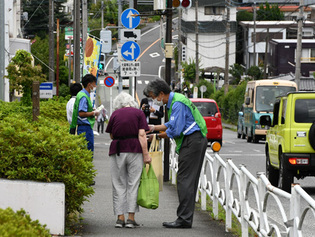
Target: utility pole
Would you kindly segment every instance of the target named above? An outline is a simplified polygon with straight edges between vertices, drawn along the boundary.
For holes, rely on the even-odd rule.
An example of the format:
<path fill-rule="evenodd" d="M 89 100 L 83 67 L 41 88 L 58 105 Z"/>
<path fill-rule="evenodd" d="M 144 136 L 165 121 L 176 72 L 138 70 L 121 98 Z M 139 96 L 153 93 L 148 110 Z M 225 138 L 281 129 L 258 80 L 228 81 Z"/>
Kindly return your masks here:
<path fill-rule="evenodd" d="M 0 1 L 0 26 L 1 24 L 0 31 L 0 100 L 4 101 L 5 99 L 5 92 L 4 94 L 5 88 L 4 80 L 5 72 L 5 26 L 5 1 Z"/>
<path fill-rule="evenodd" d="M 101 14 L 101 27 L 103 31 L 104 27 L 104 1 L 102 1 L 101 4 L 101 11 L 102 9 Z"/>
<path fill-rule="evenodd" d="M 299 91 L 300 85 L 301 67 L 301 63 L 302 45 L 302 36 L 303 18 L 304 9 L 303 4 L 303 0 L 300 0 L 299 13 L 297 20 L 298 22 L 297 42 L 296 51 L 296 58 L 295 77 L 295 81 Z"/>
<path fill-rule="evenodd" d="M 229 0 L 227 0 L 226 3 L 227 10 L 226 27 L 226 45 L 225 60 L 225 64 L 224 81 L 224 93 L 226 94 L 228 93 L 229 81 L 229 56 L 230 38 L 230 4 Z"/>
<path fill-rule="evenodd" d="M 167 0 L 166 7 L 167 7 L 166 12 L 166 28 L 165 45 L 167 45 L 167 43 L 172 43 L 172 0 Z M 164 181 L 169 181 L 169 151 L 170 147 L 169 143 L 169 139 L 167 138 L 168 139 L 164 139 Z M 171 79 L 171 64 L 172 58 L 166 58 L 165 63 L 165 81 L 166 81 L 168 85 L 170 85 Z M 168 122 L 168 119 L 167 110 L 165 110 L 165 122 Z"/>
<path fill-rule="evenodd" d="M 182 82 L 181 84 L 182 70 L 182 64 L 181 66 L 182 58 L 182 50 L 181 33 L 181 24 L 182 14 L 182 10 L 180 7 L 178 10 L 178 78 L 180 86 L 181 87 L 177 88 L 181 90 Z"/>
<path fill-rule="evenodd" d="M 74 58 L 73 67 L 73 79 L 76 80 L 74 81 L 79 83 L 81 82 L 80 73 L 80 27 L 80 0 L 75 0 L 73 1 L 74 5 L 74 50 L 73 55 L 74 53 L 73 60 Z"/>
<path fill-rule="evenodd" d="M 266 79 L 267 79 L 267 69 L 268 57 L 268 53 L 269 37 L 269 28 L 267 28 L 267 33 L 265 49 L 264 65 L 264 73 L 263 78 Z"/>
<path fill-rule="evenodd" d="M 56 95 L 59 96 L 59 32 L 60 34 L 59 27 L 59 19 L 57 19 L 57 49 L 56 58 L 57 56 L 56 61 Z"/>
<path fill-rule="evenodd" d="M 196 51 L 196 62 L 195 66 L 196 76 L 195 80 L 196 86 L 199 82 L 199 30 L 198 13 L 198 0 L 195 0 L 195 35 L 196 39 L 195 43 Z"/>
<path fill-rule="evenodd" d="M 254 57 L 253 61 L 253 65 L 256 66 L 256 2 L 254 2 L 254 27 L 253 42 L 253 57 Z"/>
<path fill-rule="evenodd" d="M 88 12 L 87 7 L 87 0 L 82 0 L 82 44 L 83 54 L 85 50 L 85 46 L 87 39 L 87 31 L 88 25 L 87 10 Z"/>
<path fill-rule="evenodd" d="M 49 0 L 49 80 L 50 82 L 54 82 L 55 78 L 54 71 L 55 64 L 54 53 L 54 0 Z"/>
<path fill-rule="evenodd" d="M 122 26 L 121 20 L 122 8 L 122 0 L 118 0 L 117 5 L 118 3 L 118 43 L 121 44 L 121 39 L 120 30 Z M 119 94 L 122 90 L 122 78 L 120 74 L 120 73 L 117 74 L 119 75 L 118 82 L 118 88 Z"/>

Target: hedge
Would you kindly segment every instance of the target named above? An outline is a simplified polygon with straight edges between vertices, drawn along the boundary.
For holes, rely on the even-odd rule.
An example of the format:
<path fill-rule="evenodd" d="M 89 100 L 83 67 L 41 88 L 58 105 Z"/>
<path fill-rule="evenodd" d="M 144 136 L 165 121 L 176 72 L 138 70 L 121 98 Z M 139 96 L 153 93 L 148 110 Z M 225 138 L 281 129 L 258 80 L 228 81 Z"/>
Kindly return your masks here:
<path fill-rule="evenodd" d="M 83 212 L 82 205 L 94 192 L 93 187 L 90 186 L 94 179 L 96 174 L 92 161 L 92 155 L 91 151 L 87 150 L 87 144 L 83 136 L 74 136 L 69 134 L 69 125 L 66 119 L 66 101 L 49 100 L 40 104 L 40 115 L 38 121 L 32 122 L 32 107 L 22 107 L 20 103 L 16 102 L 7 103 L 5 102 L 0 102 L 0 155 L 1 159 L 0 166 L 0 178 L 19 180 L 28 180 L 44 182 L 61 182 L 65 184 L 66 192 L 66 226 L 70 226 L 70 217 L 72 213 L 79 213 Z"/>
<path fill-rule="evenodd" d="M 6 208 L 8 209 L 0 209 L 0 236 L 5 237 L 39 237 L 37 236 L 45 237 L 49 237 L 51 236 L 48 229 L 45 228 L 45 225 L 41 225 L 38 221 L 39 220 L 33 221 L 31 220 L 30 216 L 26 214 L 26 212 L 22 209 L 19 211 L 15 212 L 10 208 Z"/>

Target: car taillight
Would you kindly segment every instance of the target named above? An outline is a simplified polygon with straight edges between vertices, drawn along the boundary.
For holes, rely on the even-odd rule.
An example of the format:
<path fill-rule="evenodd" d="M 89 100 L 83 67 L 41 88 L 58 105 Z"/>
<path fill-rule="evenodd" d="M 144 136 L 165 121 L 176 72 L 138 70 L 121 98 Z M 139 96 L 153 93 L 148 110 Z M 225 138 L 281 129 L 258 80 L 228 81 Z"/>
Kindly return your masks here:
<path fill-rule="evenodd" d="M 293 165 L 308 165 L 309 163 L 309 159 L 307 158 L 289 158 L 289 163 Z"/>

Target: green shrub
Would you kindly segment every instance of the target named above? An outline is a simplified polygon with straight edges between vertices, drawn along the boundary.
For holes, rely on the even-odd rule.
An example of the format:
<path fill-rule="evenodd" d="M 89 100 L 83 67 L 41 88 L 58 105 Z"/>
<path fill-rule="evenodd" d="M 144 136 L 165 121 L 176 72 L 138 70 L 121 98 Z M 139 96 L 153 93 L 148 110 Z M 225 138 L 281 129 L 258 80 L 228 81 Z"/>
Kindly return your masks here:
<path fill-rule="evenodd" d="M 66 116 L 65 101 L 59 101 L 52 99 L 41 103 L 39 121 L 32 122 L 31 107 L 21 107 L 19 103 L 0 103 L 0 148 L 1 146 L 0 178 L 38 181 L 43 182 L 64 182 L 66 189 L 66 225 L 69 225 L 69 216 L 71 213 L 82 212 L 82 203 L 95 192 L 90 185 L 93 181 L 95 176 L 95 171 L 93 167 L 91 151 L 87 150 L 87 144 L 83 136 L 74 136 L 69 134 L 69 125 L 66 120 Z"/>
<path fill-rule="evenodd" d="M 228 92 L 225 96 L 224 92 L 224 88 L 223 88 L 215 93 L 213 97 L 217 102 L 219 107 L 222 114 L 223 119 L 224 119 L 234 124 L 238 123 L 237 122 L 238 116 L 238 111 L 240 110 L 241 106 L 244 102 L 244 96 L 247 83 L 246 80 L 236 87 L 234 87 L 230 86 Z"/>
<path fill-rule="evenodd" d="M 49 230 L 45 229 L 45 225 L 41 225 L 38 220 L 34 221 L 32 221 L 29 215 L 26 215 L 26 212 L 22 209 L 19 211 L 15 212 L 10 208 L 8 208 L 4 210 L 0 208 L 0 236 L 11 237 L 39 237 L 37 236 L 46 237 L 50 237 Z"/>

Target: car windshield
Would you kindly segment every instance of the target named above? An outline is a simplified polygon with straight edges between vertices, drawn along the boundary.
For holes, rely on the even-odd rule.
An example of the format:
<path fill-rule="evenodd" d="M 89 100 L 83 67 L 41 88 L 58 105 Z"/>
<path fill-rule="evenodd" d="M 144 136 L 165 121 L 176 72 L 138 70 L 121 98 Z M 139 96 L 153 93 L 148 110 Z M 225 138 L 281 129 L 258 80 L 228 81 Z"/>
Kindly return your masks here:
<path fill-rule="evenodd" d="M 202 116 L 205 117 L 213 116 L 218 112 L 216 104 L 212 102 L 193 102 L 193 103 L 198 109 Z"/>
<path fill-rule="evenodd" d="M 288 92 L 292 91 L 296 91 L 296 87 L 284 86 L 258 86 L 256 89 L 256 102 L 255 107 L 257 112 L 272 112 L 273 110 L 274 103 L 277 97 L 282 95 L 286 95 Z"/>
<path fill-rule="evenodd" d="M 295 103 L 295 122 L 298 123 L 313 123 L 314 120 L 315 122 L 315 99 L 297 99 Z"/>

